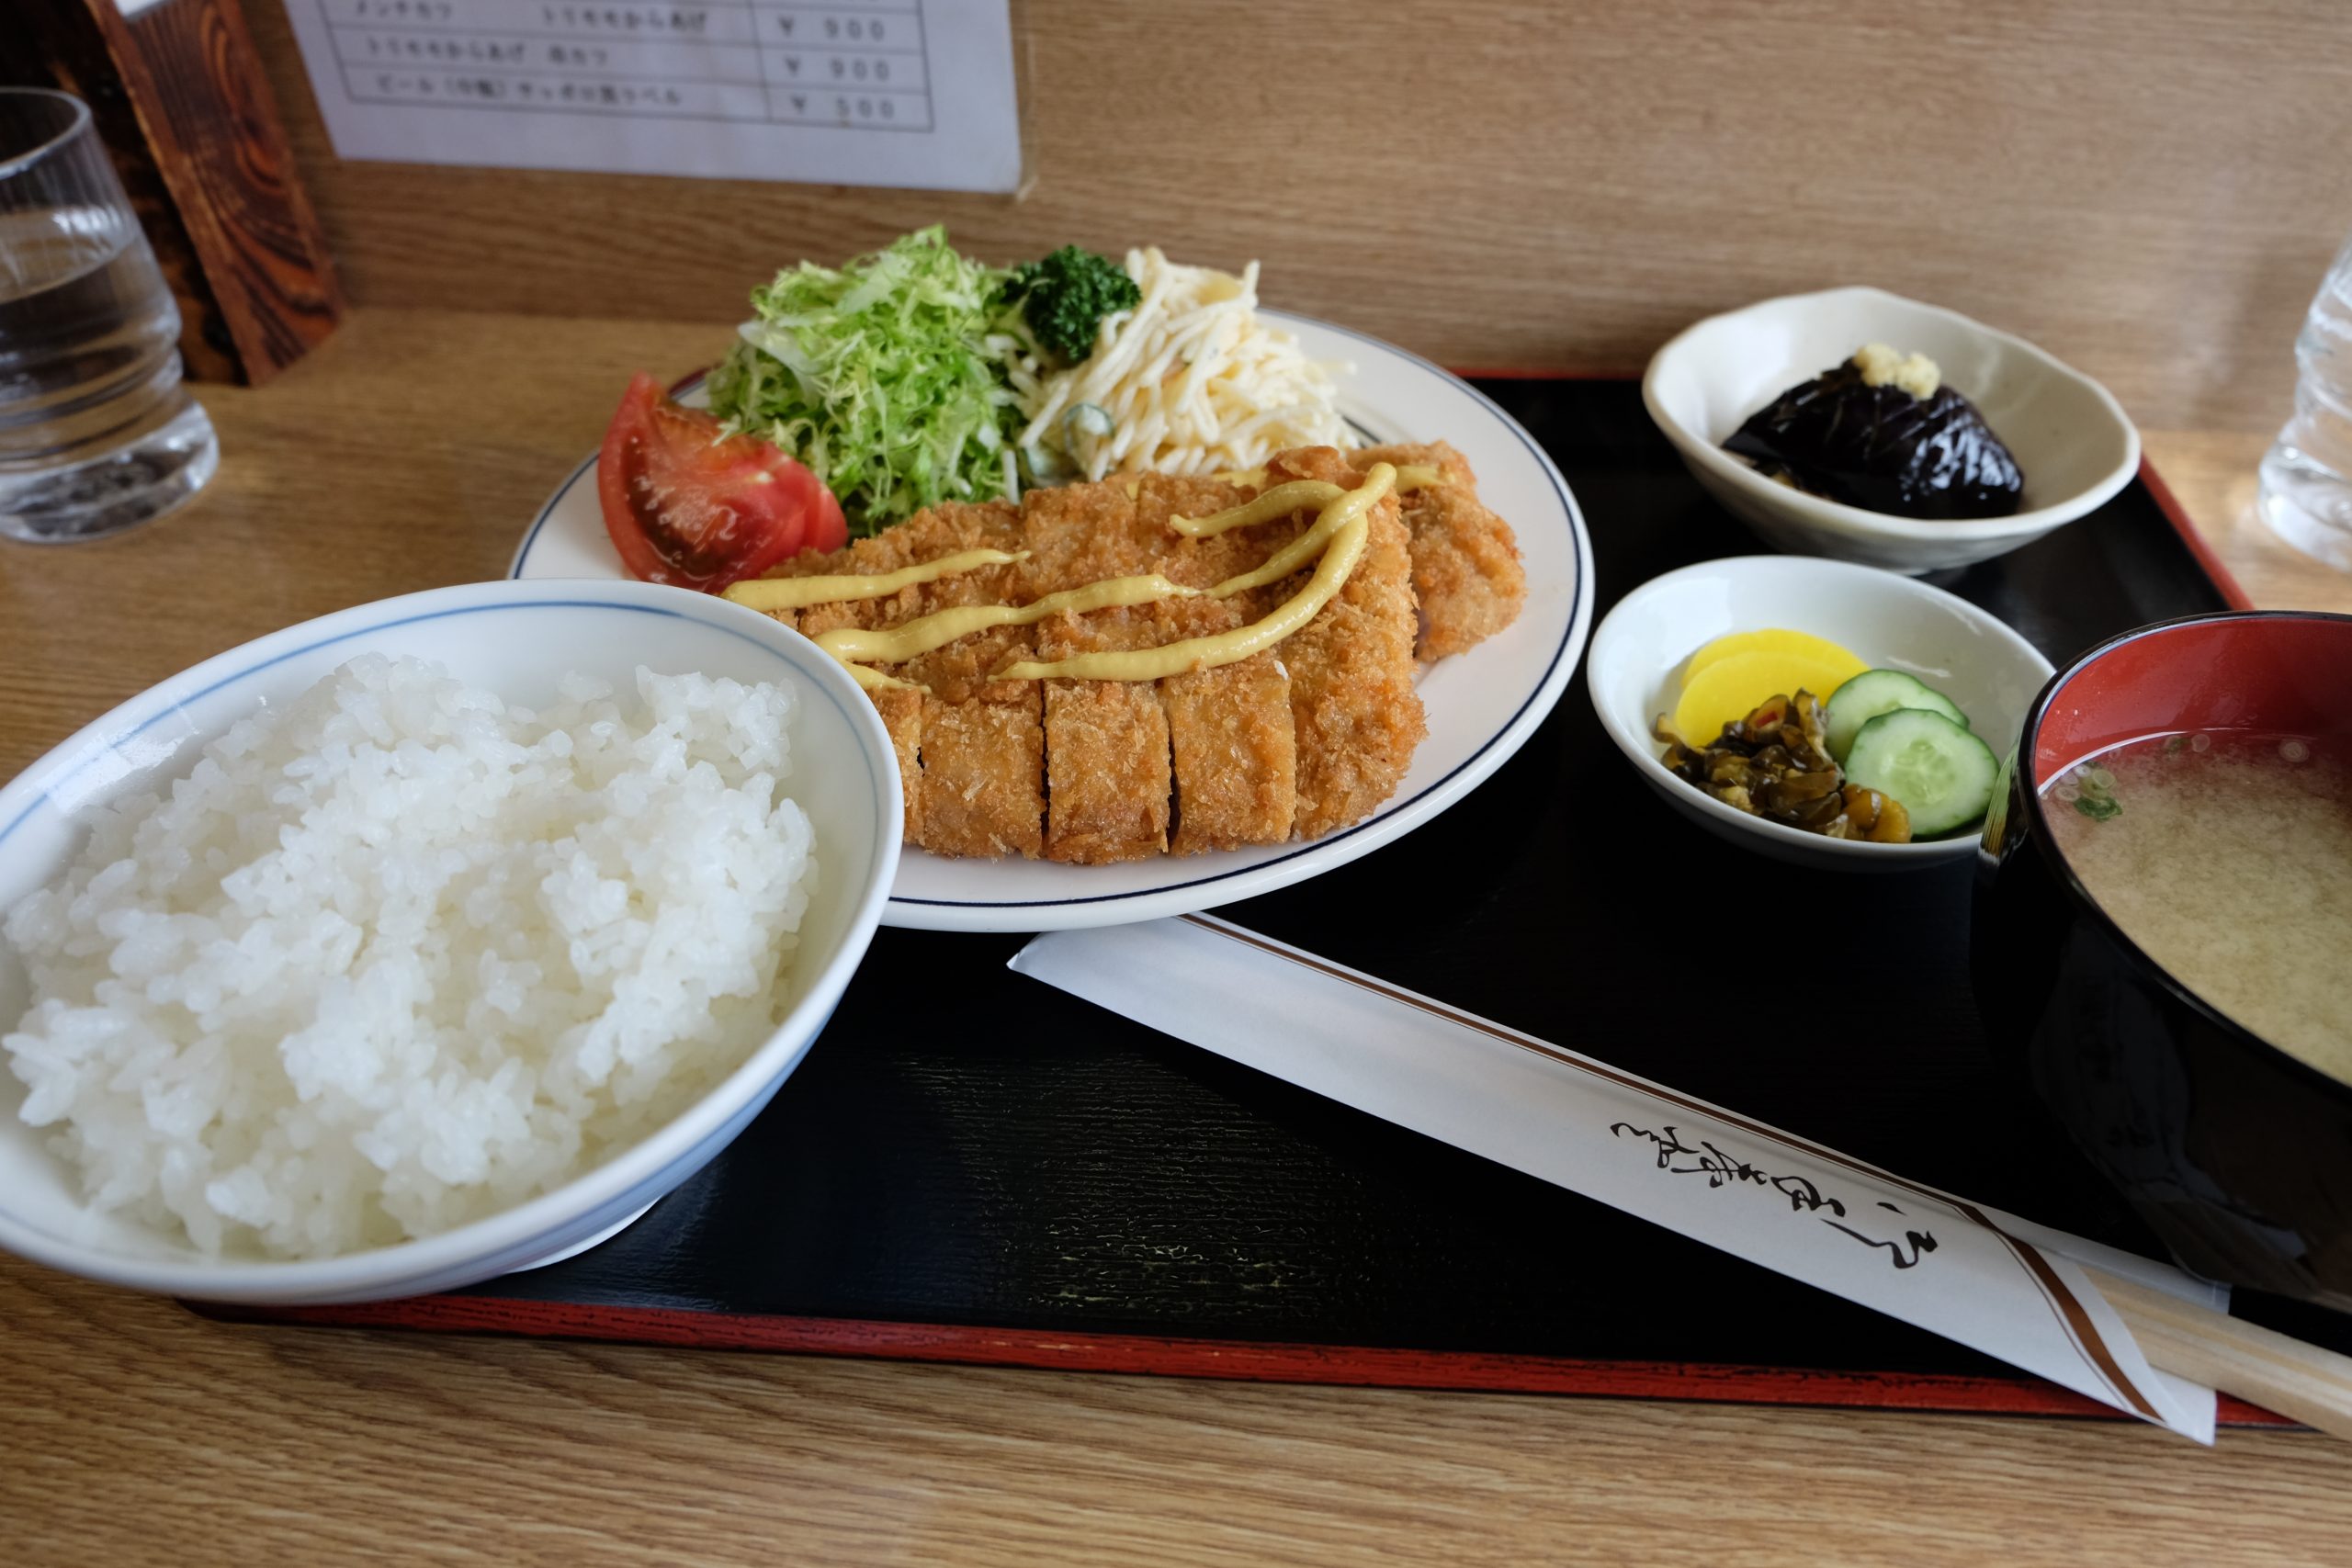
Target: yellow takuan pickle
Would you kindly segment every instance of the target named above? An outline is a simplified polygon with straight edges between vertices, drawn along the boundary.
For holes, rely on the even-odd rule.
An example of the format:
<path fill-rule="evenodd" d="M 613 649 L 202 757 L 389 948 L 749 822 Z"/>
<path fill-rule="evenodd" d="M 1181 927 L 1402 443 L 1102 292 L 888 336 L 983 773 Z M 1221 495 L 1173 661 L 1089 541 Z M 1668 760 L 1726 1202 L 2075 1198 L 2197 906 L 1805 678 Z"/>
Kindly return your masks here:
<path fill-rule="evenodd" d="M 1318 522 L 1346 509 L 1306 586 L 1267 616 L 1249 626 L 1212 636 L 1187 639 L 1148 649 L 1085 653 L 1053 662 L 1015 661 L 996 671 L 995 678 L 1020 680 L 1069 679 L 1134 682 L 1149 681 L 1237 662 L 1281 641 L 1305 626 L 1341 590 L 1367 546 L 1370 528 L 1365 513 L 1393 484 L 1396 470 L 1385 463 L 1374 465 L 1365 484 L 1354 491 L 1341 491 Z"/>
<path fill-rule="evenodd" d="M 1066 610 L 1080 613 L 1149 603 L 1164 598 L 1195 596 L 1202 591 L 1181 586 L 1156 573 L 1109 579 L 1046 595 L 1023 606 L 981 604 L 950 607 L 885 630 L 845 626 L 828 631 L 815 638 L 820 648 L 845 662 L 854 660 L 883 663 L 900 662 L 980 630 L 999 626 L 1032 624 Z"/>
<path fill-rule="evenodd" d="M 882 574 L 810 576 L 751 580 L 731 584 L 722 593 L 726 599 L 763 612 L 888 597 L 903 589 L 987 566 L 1012 564 L 1027 558 L 1027 553 L 975 548 Z"/>

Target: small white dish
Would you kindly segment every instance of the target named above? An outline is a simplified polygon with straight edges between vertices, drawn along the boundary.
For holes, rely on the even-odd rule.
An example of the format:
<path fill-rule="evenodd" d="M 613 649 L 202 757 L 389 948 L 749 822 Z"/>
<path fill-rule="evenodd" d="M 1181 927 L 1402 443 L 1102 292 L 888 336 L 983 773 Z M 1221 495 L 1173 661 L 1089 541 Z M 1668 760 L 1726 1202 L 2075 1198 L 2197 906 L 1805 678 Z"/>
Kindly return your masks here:
<path fill-rule="evenodd" d="M 1785 550 L 1847 559 L 1914 575 L 1984 560 L 2018 547 L 2090 512 L 2122 490 L 2141 466 L 2140 436 L 2117 400 L 2098 383 L 2030 344 L 1955 312 L 1870 288 L 1853 287 L 1776 299 L 1701 321 L 1667 344 L 1651 360 L 1642 384 L 1647 411 L 1703 488 L 1770 543 Z M 1869 342 L 1925 354 L 1940 367 L 1945 381 L 1969 397 L 2016 458 L 2025 480 L 2021 510 L 2007 518 L 1951 522 L 1904 519 L 1827 500 L 1770 479 L 1721 446 L 1746 420 L 1784 390 L 1836 366 Z"/>
<path fill-rule="evenodd" d="M 313 1261 L 204 1256 L 185 1239 L 88 1206 L 75 1174 L 46 1146 L 51 1134 L 18 1120 L 23 1088 L 0 1066 L 0 1247 L 59 1269 L 134 1289 L 247 1303 L 310 1303 L 381 1299 L 444 1291 L 554 1260 L 615 1232 L 707 1163 L 765 1106 L 824 1025 L 876 931 L 899 863 L 899 789 L 894 750 L 874 708 L 836 661 L 772 619 L 713 597 L 644 583 L 502 582 L 447 588 L 367 604 L 291 627 L 224 653 L 156 686 L 85 728 L 0 790 L 0 910 L 52 880 L 80 846 L 92 813 L 107 801 L 186 772 L 203 745 L 264 705 L 288 700 L 349 659 L 367 651 L 435 660 L 461 680 L 531 707 L 547 704 L 562 674 L 580 671 L 627 688 L 636 668 L 794 683 L 800 694 L 788 791 L 815 826 L 820 875 L 786 987 L 789 1007 L 776 1031 L 712 1092 L 642 1142 L 552 1191 L 488 1218 L 424 1239 Z M 0 945 L 0 1030 L 14 1025 L 27 1001 L 23 967 Z"/>
<path fill-rule="evenodd" d="M 1974 852 L 1975 834 L 1895 845 L 1829 839 L 1763 819 L 1716 800 L 1667 771 L 1652 722 L 1675 705 L 1686 660 L 1704 644 L 1729 633 L 1771 627 L 1801 630 L 1838 642 L 1873 667 L 1907 671 L 1952 699 L 1997 757 L 2012 750 L 2030 706 L 2053 667 L 2023 637 L 1992 615 L 1942 590 L 1877 569 L 1805 557 L 1757 555 L 1702 562 L 1655 578 L 1617 603 L 1592 635 L 1588 668 L 1589 693 L 1604 729 L 1646 782 L 1679 811 L 1719 837 L 1786 863 L 1848 871 L 1894 872 L 1951 862 Z"/>
<path fill-rule="evenodd" d="M 1340 410 L 1370 442 L 1448 440 L 1471 461 L 1482 501 L 1512 525 L 1527 577 L 1527 599 L 1515 624 L 1465 654 L 1424 668 L 1418 680 L 1429 730 L 1394 795 L 1365 819 L 1317 840 L 1099 865 L 1007 859 L 954 859 L 912 850 L 903 857 L 884 922 L 894 926 L 967 931 L 1027 932 L 1137 921 L 1197 911 L 1283 888 L 1349 863 L 1429 821 L 1489 776 L 1532 736 L 1566 689 L 1590 625 L 1593 604 L 1591 545 L 1572 492 L 1541 446 L 1516 421 L 1466 383 L 1429 362 L 1350 328 L 1263 309 L 1258 314 L 1295 333 L 1310 357 L 1353 365 L 1340 383 Z M 592 455 L 548 500 L 522 539 L 509 574 L 524 580 L 623 578 L 625 571 L 602 524 Z"/>

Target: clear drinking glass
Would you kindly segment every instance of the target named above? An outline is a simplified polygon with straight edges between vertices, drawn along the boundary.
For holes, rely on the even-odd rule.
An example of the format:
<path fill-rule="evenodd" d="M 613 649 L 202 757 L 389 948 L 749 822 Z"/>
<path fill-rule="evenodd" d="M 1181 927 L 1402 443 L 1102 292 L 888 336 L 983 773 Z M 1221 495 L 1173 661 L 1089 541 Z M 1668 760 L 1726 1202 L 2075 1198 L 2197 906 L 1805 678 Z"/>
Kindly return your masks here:
<path fill-rule="evenodd" d="M 2299 371 L 2294 413 L 2261 464 L 2258 510 L 2273 531 L 2313 558 L 2352 570 L 2352 239 L 2346 240 L 2314 298 L 2295 347 Z"/>
<path fill-rule="evenodd" d="M 40 89 L 0 89 L 0 534 L 26 541 L 52 542 L 98 537 L 161 515 L 197 493 L 218 467 L 218 446 L 210 423 L 181 385 L 177 310 L 83 103 L 68 94 Z"/>

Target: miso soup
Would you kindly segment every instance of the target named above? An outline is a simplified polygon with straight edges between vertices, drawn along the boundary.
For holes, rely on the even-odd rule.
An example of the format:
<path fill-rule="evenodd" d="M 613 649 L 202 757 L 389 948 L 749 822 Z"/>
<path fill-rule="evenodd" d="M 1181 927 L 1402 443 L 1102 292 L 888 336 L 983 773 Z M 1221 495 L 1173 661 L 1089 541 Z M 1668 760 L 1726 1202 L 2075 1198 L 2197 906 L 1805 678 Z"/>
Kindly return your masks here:
<path fill-rule="evenodd" d="M 2162 736 L 2133 741 L 2072 767 L 2044 787 L 2044 811 L 2057 847 L 2086 890 L 2127 937 L 2203 1000 L 2248 1030 L 2330 1076 L 2352 1083 L 2352 743 L 2269 734 L 2219 732 Z"/>

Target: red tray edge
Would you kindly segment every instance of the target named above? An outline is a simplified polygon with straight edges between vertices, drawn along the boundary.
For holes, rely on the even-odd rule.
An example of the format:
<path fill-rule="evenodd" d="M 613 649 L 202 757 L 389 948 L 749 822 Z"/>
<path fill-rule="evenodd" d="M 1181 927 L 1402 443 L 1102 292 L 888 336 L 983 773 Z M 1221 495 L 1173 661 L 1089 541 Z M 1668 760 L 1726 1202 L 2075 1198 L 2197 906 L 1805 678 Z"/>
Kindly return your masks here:
<path fill-rule="evenodd" d="M 2137 476 L 2162 514 L 2165 517 L 2231 609 L 2247 612 L 2257 607 L 2188 516 L 2152 463 L 2143 455 Z"/>
<path fill-rule="evenodd" d="M 1292 1383 L 1984 1414 L 2128 1419 L 2126 1415 L 2041 1380 L 1795 1369 L 1703 1363 L 1597 1360 L 1517 1355 L 1089 1334 L 1046 1335 L 1010 1329 L 857 1320 L 763 1316 L 447 1295 L 337 1306 L 257 1308 L 207 1303 L 184 1303 L 202 1315 L 226 1322 L 464 1332 L 974 1365 Z M 2254 605 L 2144 456 L 2137 478 L 2228 604 L 2245 611 Z M 2225 1426 L 2293 1427 L 2297 1422 L 2224 1395 L 2217 1417 Z M 1455 369 L 1464 378 L 1621 379 L 1611 373 L 1509 369 Z"/>
<path fill-rule="evenodd" d="M 1086 1333 L 1056 1334 L 982 1326 L 730 1314 L 442 1294 L 381 1303 L 276 1308 L 189 1302 L 190 1310 L 222 1322 L 471 1333 L 1057 1371 L 1286 1383 L 2114 1419 L 2128 1416 L 2041 1380 L 1624 1360 Z M 2229 1426 L 2292 1427 L 2295 1422 L 2224 1396 L 2219 1419 Z"/>

